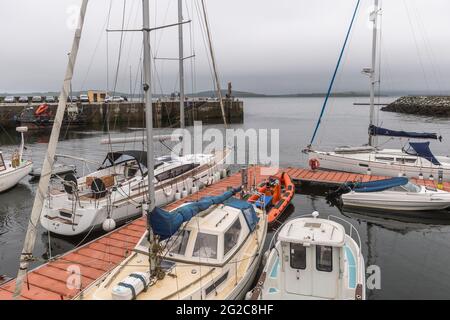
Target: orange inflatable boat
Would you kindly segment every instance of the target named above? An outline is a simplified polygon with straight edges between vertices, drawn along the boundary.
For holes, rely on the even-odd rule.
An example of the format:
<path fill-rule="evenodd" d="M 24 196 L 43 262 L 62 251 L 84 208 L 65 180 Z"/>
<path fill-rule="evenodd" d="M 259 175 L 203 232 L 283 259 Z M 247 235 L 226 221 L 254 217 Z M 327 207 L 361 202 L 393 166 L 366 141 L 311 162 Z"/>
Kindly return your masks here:
<path fill-rule="evenodd" d="M 287 173 L 284 172 L 275 176 L 271 176 L 260 184 L 259 183 L 257 190 L 259 192 L 252 195 L 248 198 L 248 202 L 252 202 L 259 206 L 264 206 L 267 211 L 269 224 L 273 222 L 282 214 L 293 198 L 295 193 L 295 187 L 291 179 Z"/>

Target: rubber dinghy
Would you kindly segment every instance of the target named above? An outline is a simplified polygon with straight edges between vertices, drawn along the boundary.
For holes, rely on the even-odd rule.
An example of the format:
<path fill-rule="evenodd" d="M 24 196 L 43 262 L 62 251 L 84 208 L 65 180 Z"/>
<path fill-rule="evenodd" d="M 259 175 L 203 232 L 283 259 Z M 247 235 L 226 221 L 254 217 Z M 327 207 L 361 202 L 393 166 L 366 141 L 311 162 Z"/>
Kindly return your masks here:
<path fill-rule="evenodd" d="M 269 177 L 259 185 L 257 190 L 258 192 L 249 197 L 248 201 L 256 204 L 256 206 L 260 207 L 264 206 L 267 211 L 269 224 L 273 223 L 285 210 L 292 200 L 295 193 L 295 187 L 290 177 L 286 172 L 282 172 L 281 174 Z"/>
<path fill-rule="evenodd" d="M 434 188 L 417 185 L 411 182 L 407 178 L 401 177 L 368 182 L 347 183 L 340 189 L 345 193 L 341 195 L 343 206 L 361 207 L 399 211 L 421 211 L 442 210 L 450 207 L 450 193 L 445 191 Z"/>

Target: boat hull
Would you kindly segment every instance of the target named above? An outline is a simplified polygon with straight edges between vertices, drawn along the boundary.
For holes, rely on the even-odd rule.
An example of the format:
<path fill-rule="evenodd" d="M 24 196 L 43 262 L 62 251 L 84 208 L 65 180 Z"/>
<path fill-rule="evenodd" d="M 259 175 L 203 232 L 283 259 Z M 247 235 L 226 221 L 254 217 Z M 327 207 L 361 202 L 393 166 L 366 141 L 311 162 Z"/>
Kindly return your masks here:
<path fill-rule="evenodd" d="M 32 162 L 27 161 L 18 167 L 13 169 L 9 168 L 5 171 L 0 172 L 0 192 L 7 191 L 15 186 L 25 177 L 32 171 Z"/>
<path fill-rule="evenodd" d="M 442 181 L 450 181 L 450 167 L 446 165 L 439 166 L 428 163 L 427 165 L 410 165 L 397 163 L 395 162 L 369 161 L 370 157 L 375 158 L 375 155 L 367 153 L 362 155 L 360 154 L 337 154 L 333 152 L 310 151 L 308 155 L 310 160 L 315 159 L 319 160 L 320 169 L 326 169 L 331 170 L 348 172 L 362 174 L 370 174 L 382 176 L 392 176 L 390 177 L 404 176 L 410 178 L 438 179 L 440 172 L 442 175 Z"/>

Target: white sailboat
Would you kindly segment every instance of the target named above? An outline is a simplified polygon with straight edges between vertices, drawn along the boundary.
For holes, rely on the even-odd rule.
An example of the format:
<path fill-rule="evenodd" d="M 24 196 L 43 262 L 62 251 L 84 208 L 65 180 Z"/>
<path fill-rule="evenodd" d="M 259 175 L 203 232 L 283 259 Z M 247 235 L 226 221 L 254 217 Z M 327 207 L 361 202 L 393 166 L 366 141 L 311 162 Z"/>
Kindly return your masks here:
<path fill-rule="evenodd" d="M 21 142 L 20 149 L 16 151 L 11 155 L 11 159 L 5 159 L 2 152 L 0 150 L 0 193 L 8 190 L 18 184 L 20 180 L 27 176 L 33 169 L 33 165 L 32 161 L 23 159 L 24 143 L 24 132 L 27 132 L 27 127 L 17 127 L 15 130 L 21 134 Z"/>
<path fill-rule="evenodd" d="M 115 228 L 117 224 L 131 219 L 142 214 L 142 206 L 147 200 L 148 186 L 147 171 L 147 152 L 139 150 L 124 150 L 123 147 L 121 151 L 109 152 L 98 170 L 78 179 L 73 175 L 68 175 L 61 187 L 49 190 L 40 219 L 41 225 L 47 230 L 60 235 L 72 236 L 88 232 L 101 227 L 106 231 L 110 231 Z M 155 206 L 163 206 L 215 182 L 226 176 L 228 159 L 232 154 L 232 150 L 226 146 L 221 150 L 216 150 L 210 154 L 186 154 L 178 156 L 170 155 L 154 159 L 154 177 L 151 182 L 155 190 Z M 183 30 L 182 5 L 181 0 L 178 6 L 179 52 L 180 124 L 182 130 L 185 126 L 185 118 L 184 67 Z M 148 140 L 144 137 L 105 139 L 100 143 L 110 145 L 122 143 L 137 142 L 143 142 Z M 151 141 L 156 140 L 161 142 L 175 139 L 174 134 L 165 136 L 154 136 Z M 184 140 L 182 135 L 179 140 Z"/>
<path fill-rule="evenodd" d="M 408 146 L 401 149 L 385 149 L 377 146 L 376 137 L 381 136 L 397 137 L 411 139 L 442 139 L 435 133 L 421 133 L 393 130 L 377 127 L 374 120 L 374 105 L 376 77 L 376 60 L 378 28 L 378 17 L 380 9 L 377 0 L 375 0 L 375 8 L 370 17 L 373 27 L 372 56 L 372 68 L 362 70 L 370 77 L 370 111 L 369 144 L 361 147 L 340 147 L 330 151 L 325 151 L 313 146 L 315 136 L 320 123 L 322 112 L 310 144 L 306 149 L 310 163 L 325 169 L 358 173 L 395 177 L 400 175 L 411 178 L 441 179 L 445 181 L 450 181 L 450 156 L 434 156 L 429 147 L 429 142 L 409 142 Z M 329 89 L 330 91 L 334 80 L 334 75 Z M 326 98 L 323 108 L 324 110 L 326 103 Z M 343 51 L 346 43 L 344 43 Z M 340 58 L 336 70 L 339 65 Z"/>
<path fill-rule="evenodd" d="M 355 228 L 350 224 L 350 231 L 348 235 L 343 225 L 333 220 L 332 215 L 327 219 L 320 219 L 317 211 L 310 216 L 304 216 L 287 221 L 279 230 L 279 234 L 274 236 L 275 244 L 269 251 L 266 264 L 256 287 L 247 295 L 247 299 L 258 300 L 310 300 L 314 299 L 321 300 L 327 299 L 338 300 L 365 300 L 365 269 L 364 260 L 361 250 L 361 241 Z M 352 237 L 353 233 L 356 237 L 356 242 Z"/>
<path fill-rule="evenodd" d="M 41 224 L 47 231 L 66 236 L 72 236 L 88 232 L 95 229 L 102 228 L 106 231 L 111 231 L 119 224 L 142 214 L 142 206 L 147 200 L 148 185 L 147 152 L 136 150 L 125 150 L 123 151 L 109 152 L 98 170 L 80 178 L 76 178 L 73 174 L 67 175 L 59 188 L 50 189 L 46 199 L 40 219 Z M 155 205 L 163 206 L 215 182 L 226 176 L 226 160 L 231 154 L 231 149 L 225 148 L 210 154 L 192 154 L 181 156 L 163 156 L 155 159 L 153 184 L 155 188 Z"/>

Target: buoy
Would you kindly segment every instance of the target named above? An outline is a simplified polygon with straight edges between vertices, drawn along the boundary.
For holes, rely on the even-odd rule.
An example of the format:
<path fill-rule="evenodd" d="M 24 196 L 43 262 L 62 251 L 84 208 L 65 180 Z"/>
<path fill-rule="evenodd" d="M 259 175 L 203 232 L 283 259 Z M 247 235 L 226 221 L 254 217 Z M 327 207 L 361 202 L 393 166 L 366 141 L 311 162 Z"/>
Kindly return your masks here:
<path fill-rule="evenodd" d="M 434 176 L 432 174 L 429 176 L 429 180 L 434 181 Z"/>
<path fill-rule="evenodd" d="M 148 209 L 148 205 L 147 203 L 143 203 L 141 208 L 142 210 L 142 216 L 146 216 L 147 214 Z"/>
<path fill-rule="evenodd" d="M 421 172 L 419 175 L 419 179 L 422 180 L 424 179 L 423 175 Z"/>
<path fill-rule="evenodd" d="M 111 218 L 107 218 L 103 223 L 102 226 L 103 230 L 107 232 L 114 230 L 116 228 L 116 224 L 115 220 Z"/>
<path fill-rule="evenodd" d="M 314 211 L 312 214 L 313 219 L 314 218 L 317 218 L 319 216 L 319 212 L 318 211 Z"/>
<path fill-rule="evenodd" d="M 317 159 L 314 158 L 309 160 L 309 165 L 312 170 L 315 170 L 319 168 L 320 167 L 320 163 L 318 159 Z"/>
<path fill-rule="evenodd" d="M 186 188 L 183 188 L 182 192 L 181 193 L 181 197 L 184 198 L 188 196 L 188 190 L 187 192 Z"/>
<path fill-rule="evenodd" d="M 366 174 L 369 175 L 371 175 L 371 170 L 369 166 L 367 169 L 367 170 Z"/>
<path fill-rule="evenodd" d="M 191 194 L 194 194 L 198 192 L 198 188 L 194 183 L 191 188 Z"/>
<path fill-rule="evenodd" d="M 216 172 L 214 175 L 215 181 L 216 182 L 220 181 L 221 177 L 221 173 L 220 172 Z"/>
<path fill-rule="evenodd" d="M 173 191 L 173 190 L 172 186 L 167 187 L 169 188 L 163 188 L 164 194 L 167 196 L 165 197 L 170 197 L 172 195 Z"/>
<path fill-rule="evenodd" d="M 175 200 L 177 201 L 181 199 L 181 194 L 177 189 L 175 195 Z"/>

